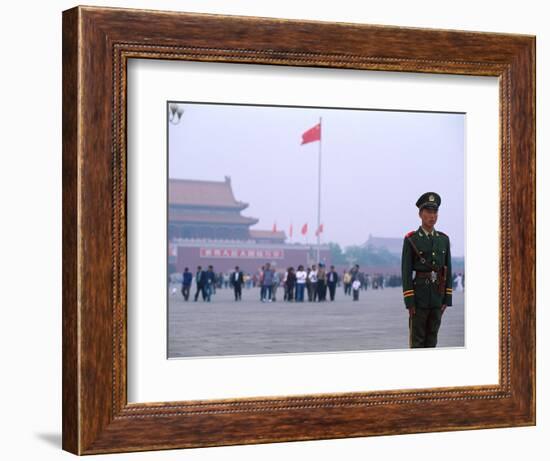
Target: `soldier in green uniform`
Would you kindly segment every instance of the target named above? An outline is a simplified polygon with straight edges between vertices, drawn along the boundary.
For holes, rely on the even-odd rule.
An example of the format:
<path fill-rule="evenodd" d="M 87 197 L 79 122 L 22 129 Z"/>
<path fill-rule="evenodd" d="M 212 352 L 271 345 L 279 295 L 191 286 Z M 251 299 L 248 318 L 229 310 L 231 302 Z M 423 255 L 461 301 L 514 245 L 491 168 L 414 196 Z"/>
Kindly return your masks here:
<path fill-rule="evenodd" d="M 452 279 L 450 241 L 448 236 L 434 227 L 438 217 L 438 210 L 441 203 L 441 197 L 436 192 L 427 192 L 420 197 L 416 203 L 421 221 L 421 226 L 415 231 L 409 232 L 404 239 L 402 255 L 402 273 L 403 293 L 405 305 L 409 312 L 409 346 L 413 348 L 426 347 L 435 347 L 437 343 L 437 337 L 443 313 L 447 307 L 452 305 Z"/>

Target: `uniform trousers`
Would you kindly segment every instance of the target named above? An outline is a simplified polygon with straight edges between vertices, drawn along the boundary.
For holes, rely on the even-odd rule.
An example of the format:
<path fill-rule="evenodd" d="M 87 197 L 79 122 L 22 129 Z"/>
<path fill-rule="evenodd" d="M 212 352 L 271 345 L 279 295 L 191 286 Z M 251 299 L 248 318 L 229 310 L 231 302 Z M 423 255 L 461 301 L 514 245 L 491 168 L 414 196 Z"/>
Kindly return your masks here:
<path fill-rule="evenodd" d="M 415 314 L 409 318 L 410 340 L 410 348 L 417 348 L 436 347 L 438 332 L 441 323 L 442 313 L 441 308 L 415 308 Z"/>

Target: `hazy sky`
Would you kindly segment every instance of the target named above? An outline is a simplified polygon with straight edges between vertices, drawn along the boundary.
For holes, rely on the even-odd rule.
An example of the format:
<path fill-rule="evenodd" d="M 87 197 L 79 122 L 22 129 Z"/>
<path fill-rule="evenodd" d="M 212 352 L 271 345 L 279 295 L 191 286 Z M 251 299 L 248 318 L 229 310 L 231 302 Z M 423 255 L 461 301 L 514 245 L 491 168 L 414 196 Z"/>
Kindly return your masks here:
<path fill-rule="evenodd" d="M 185 111 L 179 124 L 169 124 L 169 177 L 175 178 L 223 181 L 225 175 L 230 176 L 236 199 L 250 204 L 241 214 L 260 219 L 253 229 L 272 229 L 273 223 L 288 234 L 290 223 L 294 226 L 293 241 L 306 242 L 299 230 L 307 221 L 310 231 L 307 241 L 314 243 L 317 218 L 317 196 L 319 141 L 301 145 L 301 134 L 322 120 L 321 222 L 324 226 L 322 242 L 334 241 L 343 246 L 364 243 L 370 234 L 382 237 L 400 237 L 420 224 L 415 202 L 422 193 L 433 190 L 442 196 L 437 227 L 451 236 L 453 256 L 462 256 L 464 252 L 464 114 L 454 114 L 312 108 L 301 108 L 182 103 Z"/>

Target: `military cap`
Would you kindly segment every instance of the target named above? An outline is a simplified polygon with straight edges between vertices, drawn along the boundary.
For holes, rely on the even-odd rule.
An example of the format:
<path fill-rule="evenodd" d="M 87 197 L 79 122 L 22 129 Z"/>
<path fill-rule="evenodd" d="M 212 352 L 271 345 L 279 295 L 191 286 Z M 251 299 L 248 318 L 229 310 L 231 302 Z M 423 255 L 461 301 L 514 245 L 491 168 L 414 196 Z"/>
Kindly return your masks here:
<path fill-rule="evenodd" d="M 441 203 L 441 197 L 437 193 L 433 192 L 426 192 L 420 196 L 415 205 L 421 210 L 424 208 L 431 208 L 437 211 Z"/>

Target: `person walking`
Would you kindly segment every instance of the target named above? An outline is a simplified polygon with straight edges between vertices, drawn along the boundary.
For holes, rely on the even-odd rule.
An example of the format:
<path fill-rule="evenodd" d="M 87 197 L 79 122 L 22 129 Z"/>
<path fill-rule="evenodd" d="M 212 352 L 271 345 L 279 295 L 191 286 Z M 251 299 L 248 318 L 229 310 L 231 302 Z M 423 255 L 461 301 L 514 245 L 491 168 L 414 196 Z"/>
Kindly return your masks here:
<path fill-rule="evenodd" d="M 357 264 L 355 264 L 350 271 L 351 279 L 352 283 L 359 275 L 359 265 Z"/>
<path fill-rule="evenodd" d="M 188 267 L 185 267 L 182 276 L 182 289 L 181 289 L 183 297 L 185 301 L 188 301 L 193 277 L 191 272 L 190 272 Z"/>
<path fill-rule="evenodd" d="M 313 296 L 311 282 L 309 277 L 311 272 L 311 268 L 309 267 L 307 267 L 306 274 L 305 289 L 307 292 L 308 301 L 311 302 Z"/>
<path fill-rule="evenodd" d="M 263 293 L 262 302 L 272 302 L 272 288 L 274 275 L 274 271 L 271 268 L 270 263 L 266 263 L 263 273 L 262 283 L 262 287 L 264 291 Z"/>
<path fill-rule="evenodd" d="M 304 293 L 306 285 L 307 274 L 302 265 L 299 265 L 296 274 L 296 302 L 304 302 Z"/>
<path fill-rule="evenodd" d="M 456 276 L 455 280 L 456 286 L 455 290 L 458 292 L 463 292 L 464 290 L 462 279 L 462 274 L 460 273 Z"/>
<path fill-rule="evenodd" d="M 242 298 L 242 286 L 244 283 L 244 277 L 243 273 L 240 269 L 239 266 L 235 266 L 234 272 L 230 275 L 229 282 L 233 288 L 234 292 L 235 301 L 240 301 Z"/>
<path fill-rule="evenodd" d="M 361 282 L 359 278 L 354 278 L 356 279 L 352 282 L 353 300 L 354 301 L 358 301 L 359 299 L 359 294 L 361 287 Z"/>
<path fill-rule="evenodd" d="M 326 301 L 327 282 L 327 278 L 326 269 L 324 263 L 320 263 L 319 268 L 317 274 L 317 282 L 318 302 L 322 302 Z"/>
<path fill-rule="evenodd" d="M 287 297 L 287 301 L 289 302 L 293 302 L 294 298 L 294 293 L 297 279 L 295 271 L 293 267 L 289 267 L 287 274 L 286 283 L 286 289 L 288 294 Z"/>
<path fill-rule="evenodd" d="M 317 267 L 316 265 L 312 265 L 312 267 L 308 277 L 309 279 L 311 292 L 311 296 L 309 296 L 309 301 L 313 301 L 314 302 L 316 301 L 318 296 L 317 287 L 317 281 L 318 283 L 317 274 L 318 274 Z"/>
<path fill-rule="evenodd" d="M 335 297 L 336 288 L 338 283 L 339 278 L 337 273 L 334 267 L 335 266 L 331 264 L 329 273 L 327 275 L 327 283 L 330 297 L 330 301 L 334 301 Z"/>
<path fill-rule="evenodd" d="M 260 286 L 260 299 L 263 303 L 263 299 L 265 298 L 265 289 L 263 285 L 263 279 L 265 267 L 262 265 L 261 267 L 257 278 L 259 286 Z"/>
<path fill-rule="evenodd" d="M 343 276 L 344 294 L 346 295 L 350 295 L 351 291 L 352 277 L 349 271 L 345 271 Z"/>
<path fill-rule="evenodd" d="M 282 280 L 283 288 L 284 291 L 283 300 L 286 301 L 288 300 L 288 292 L 287 285 L 288 273 L 289 269 L 287 268 L 284 273 Z"/>
<path fill-rule="evenodd" d="M 203 301 L 206 301 L 207 296 L 205 288 L 206 280 L 206 272 L 202 270 L 202 266 L 198 266 L 195 276 L 196 292 L 194 298 L 194 302 L 198 302 L 199 292 L 202 296 Z"/>
<path fill-rule="evenodd" d="M 276 302 L 276 297 L 277 289 L 280 283 L 281 277 L 280 273 L 278 271 L 274 270 L 273 277 L 271 298 L 273 302 Z"/>
<path fill-rule="evenodd" d="M 216 275 L 215 273 L 212 265 L 209 265 L 205 275 L 206 280 L 205 281 L 206 300 L 207 302 L 211 302 L 212 295 L 215 294 Z"/>

